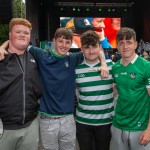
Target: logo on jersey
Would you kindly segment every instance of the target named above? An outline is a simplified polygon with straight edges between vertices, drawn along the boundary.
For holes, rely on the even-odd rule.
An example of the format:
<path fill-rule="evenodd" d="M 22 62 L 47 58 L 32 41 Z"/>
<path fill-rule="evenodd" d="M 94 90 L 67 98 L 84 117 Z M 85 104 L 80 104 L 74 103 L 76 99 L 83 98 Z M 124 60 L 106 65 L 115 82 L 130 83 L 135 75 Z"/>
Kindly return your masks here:
<path fill-rule="evenodd" d="M 142 126 L 142 123 L 141 122 L 137 122 L 137 126 L 140 127 Z"/>
<path fill-rule="evenodd" d="M 34 59 L 30 59 L 31 62 L 35 63 L 35 60 Z"/>
<path fill-rule="evenodd" d="M 85 77 L 85 74 L 80 74 L 79 73 L 78 78 L 82 78 Z"/>
<path fill-rule="evenodd" d="M 127 75 L 127 72 L 121 72 L 121 75 Z"/>
<path fill-rule="evenodd" d="M 114 77 L 117 78 L 118 76 L 118 74 L 115 74 Z"/>
<path fill-rule="evenodd" d="M 69 62 L 65 62 L 66 69 L 67 68 L 69 67 Z"/>
<path fill-rule="evenodd" d="M 130 78 L 133 79 L 136 77 L 136 73 L 132 72 L 131 74 L 130 72 Z"/>

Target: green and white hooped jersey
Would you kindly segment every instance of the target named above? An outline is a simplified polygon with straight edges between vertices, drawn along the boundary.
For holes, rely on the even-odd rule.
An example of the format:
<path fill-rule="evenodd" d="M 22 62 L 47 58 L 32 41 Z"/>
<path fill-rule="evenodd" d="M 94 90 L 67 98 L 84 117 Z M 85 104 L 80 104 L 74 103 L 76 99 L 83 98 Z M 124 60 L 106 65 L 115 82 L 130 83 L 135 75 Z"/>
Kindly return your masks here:
<path fill-rule="evenodd" d="M 109 70 L 110 73 L 109 78 L 103 79 L 101 79 L 100 74 L 100 72 L 96 70 L 100 67 L 100 63 L 96 63 L 95 65 L 89 66 L 91 65 L 85 63 L 85 61 L 76 68 L 76 80 L 77 88 L 79 92 L 78 101 L 78 106 L 76 112 L 76 121 L 83 124 L 92 125 L 102 125 L 111 123 L 114 113 L 113 94 L 113 88 L 112 90 L 113 82 L 111 71 L 113 63 L 110 59 L 106 60 Z"/>
<path fill-rule="evenodd" d="M 115 115 L 113 121 L 113 125 L 118 128 L 129 131 L 140 131 L 145 130 L 148 124 L 150 111 L 150 96 L 148 95 L 147 88 L 150 88 L 150 62 L 149 62 L 138 56 L 136 56 L 136 57 L 131 63 L 126 66 L 123 66 L 119 61 L 115 64 L 114 65 L 112 69 L 112 73 L 117 87 L 119 96 L 117 100 L 117 103 L 115 111 Z"/>

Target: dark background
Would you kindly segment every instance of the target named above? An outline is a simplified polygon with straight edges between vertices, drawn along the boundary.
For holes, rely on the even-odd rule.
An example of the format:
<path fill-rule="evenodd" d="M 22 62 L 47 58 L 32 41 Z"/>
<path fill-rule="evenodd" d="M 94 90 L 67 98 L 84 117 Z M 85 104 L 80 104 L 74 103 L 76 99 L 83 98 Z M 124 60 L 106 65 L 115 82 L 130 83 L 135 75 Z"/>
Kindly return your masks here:
<path fill-rule="evenodd" d="M 32 43 L 38 45 L 39 41 L 47 40 L 51 41 L 53 37 L 55 31 L 59 26 L 60 28 L 60 20 L 59 22 L 60 17 L 95 17 L 121 17 L 122 21 L 121 27 L 125 27 L 126 26 L 134 28 L 137 33 L 137 39 L 139 42 L 142 38 L 145 42 L 146 41 L 150 42 L 150 1 L 148 0 L 137 1 L 135 0 L 101 0 L 26 0 L 26 18 L 31 22 L 33 26 L 32 35 Z M 9 22 L 12 17 L 12 0 L 0 0 L 0 24 L 6 23 L 10 23 Z M 101 7 L 103 11 L 102 12 L 98 12 L 98 8 L 97 4 L 101 6 L 101 4 L 105 4 L 105 5 Z M 114 8 L 117 10 L 114 12 L 107 12 L 108 7 L 112 8 L 110 9 Z M 88 3 L 92 4 L 91 8 L 89 5 L 90 10 L 88 13 L 86 10 L 87 6 L 87 2 Z M 74 7 L 78 8 L 79 5 L 81 12 L 75 11 L 71 9 Z M 117 6 L 121 4 L 126 5 L 124 6 Z M 61 9 L 62 5 L 64 10 L 62 12 Z M 123 11 L 126 7 L 127 11 L 125 12 Z"/>

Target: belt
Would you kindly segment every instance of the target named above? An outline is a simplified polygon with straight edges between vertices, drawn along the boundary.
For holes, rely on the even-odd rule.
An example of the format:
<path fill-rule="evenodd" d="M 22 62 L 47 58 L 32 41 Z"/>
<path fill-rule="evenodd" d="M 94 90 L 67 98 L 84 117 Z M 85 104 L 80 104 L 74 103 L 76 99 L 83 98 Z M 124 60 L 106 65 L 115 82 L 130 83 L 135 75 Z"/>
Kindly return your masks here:
<path fill-rule="evenodd" d="M 54 116 L 56 117 L 52 116 L 49 116 L 42 114 L 40 116 L 41 119 L 47 119 L 54 120 L 64 118 L 66 116 L 58 116 L 60 117 Z"/>

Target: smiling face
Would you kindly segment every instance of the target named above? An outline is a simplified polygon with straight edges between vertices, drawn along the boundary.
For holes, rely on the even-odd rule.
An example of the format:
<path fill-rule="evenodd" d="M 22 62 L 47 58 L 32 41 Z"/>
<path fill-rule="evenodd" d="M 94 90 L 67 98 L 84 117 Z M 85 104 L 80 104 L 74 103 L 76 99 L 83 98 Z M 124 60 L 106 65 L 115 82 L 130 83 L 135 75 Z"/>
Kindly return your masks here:
<path fill-rule="evenodd" d="M 62 36 L 60 37 L 56 37 L 58 38 L 54 39 L 55 50 L 56 54 L 61 55 L 59 56 L 63 56 L 66 55 L 68 51 L 69 51 L 72 44 L 72 40 L 70 39 L 66 39 Z"/>
<path fill-rule="evenodd" d="M 116 36 L 117 38 L 117 49 L 119 50 L 122 57 L 122 59 L 128 60 L 129 62 L 132 61 L 132 60 L 135 56 L 136 55 L 135 50 L 137 47 L 136 34 L 134 30 L 130 28 L 124 27 L 125 28 L 121 28 L 118 32 Z"/>
<path fill-rule="evenodd" d="M 29 44 L 30 40 L 30 32 L 31 32 L 29 28 L 29 27 L 22 25 L 14 25 L 9 33 L 9 37 L 10 43 L 12 47 L 18 50 L 25 50 Z"/>
<path fill-rule="evenodd" d="M 123 59 L 127 59 L 132 60 L 135 56 L 135 50 L 137 46 L 137 42 L 136 41 L 135 42 L 133 38 L 129 39 L 128 40 L 126 39 L 120 40 L 117 45 L 117 49 L 119 50 L 121 55 Z"/>
<path fill-rule="evenodd" d="M 62 56 L 66 55 L 70 48 L 72 44 L 73 37 L 73 33 L 70 29 L 66 28 L 58 28 L 55 33 L 54 36 L 53 43 L 54 41 L 55 49 L 55 53 L 61 56 Z"/>

